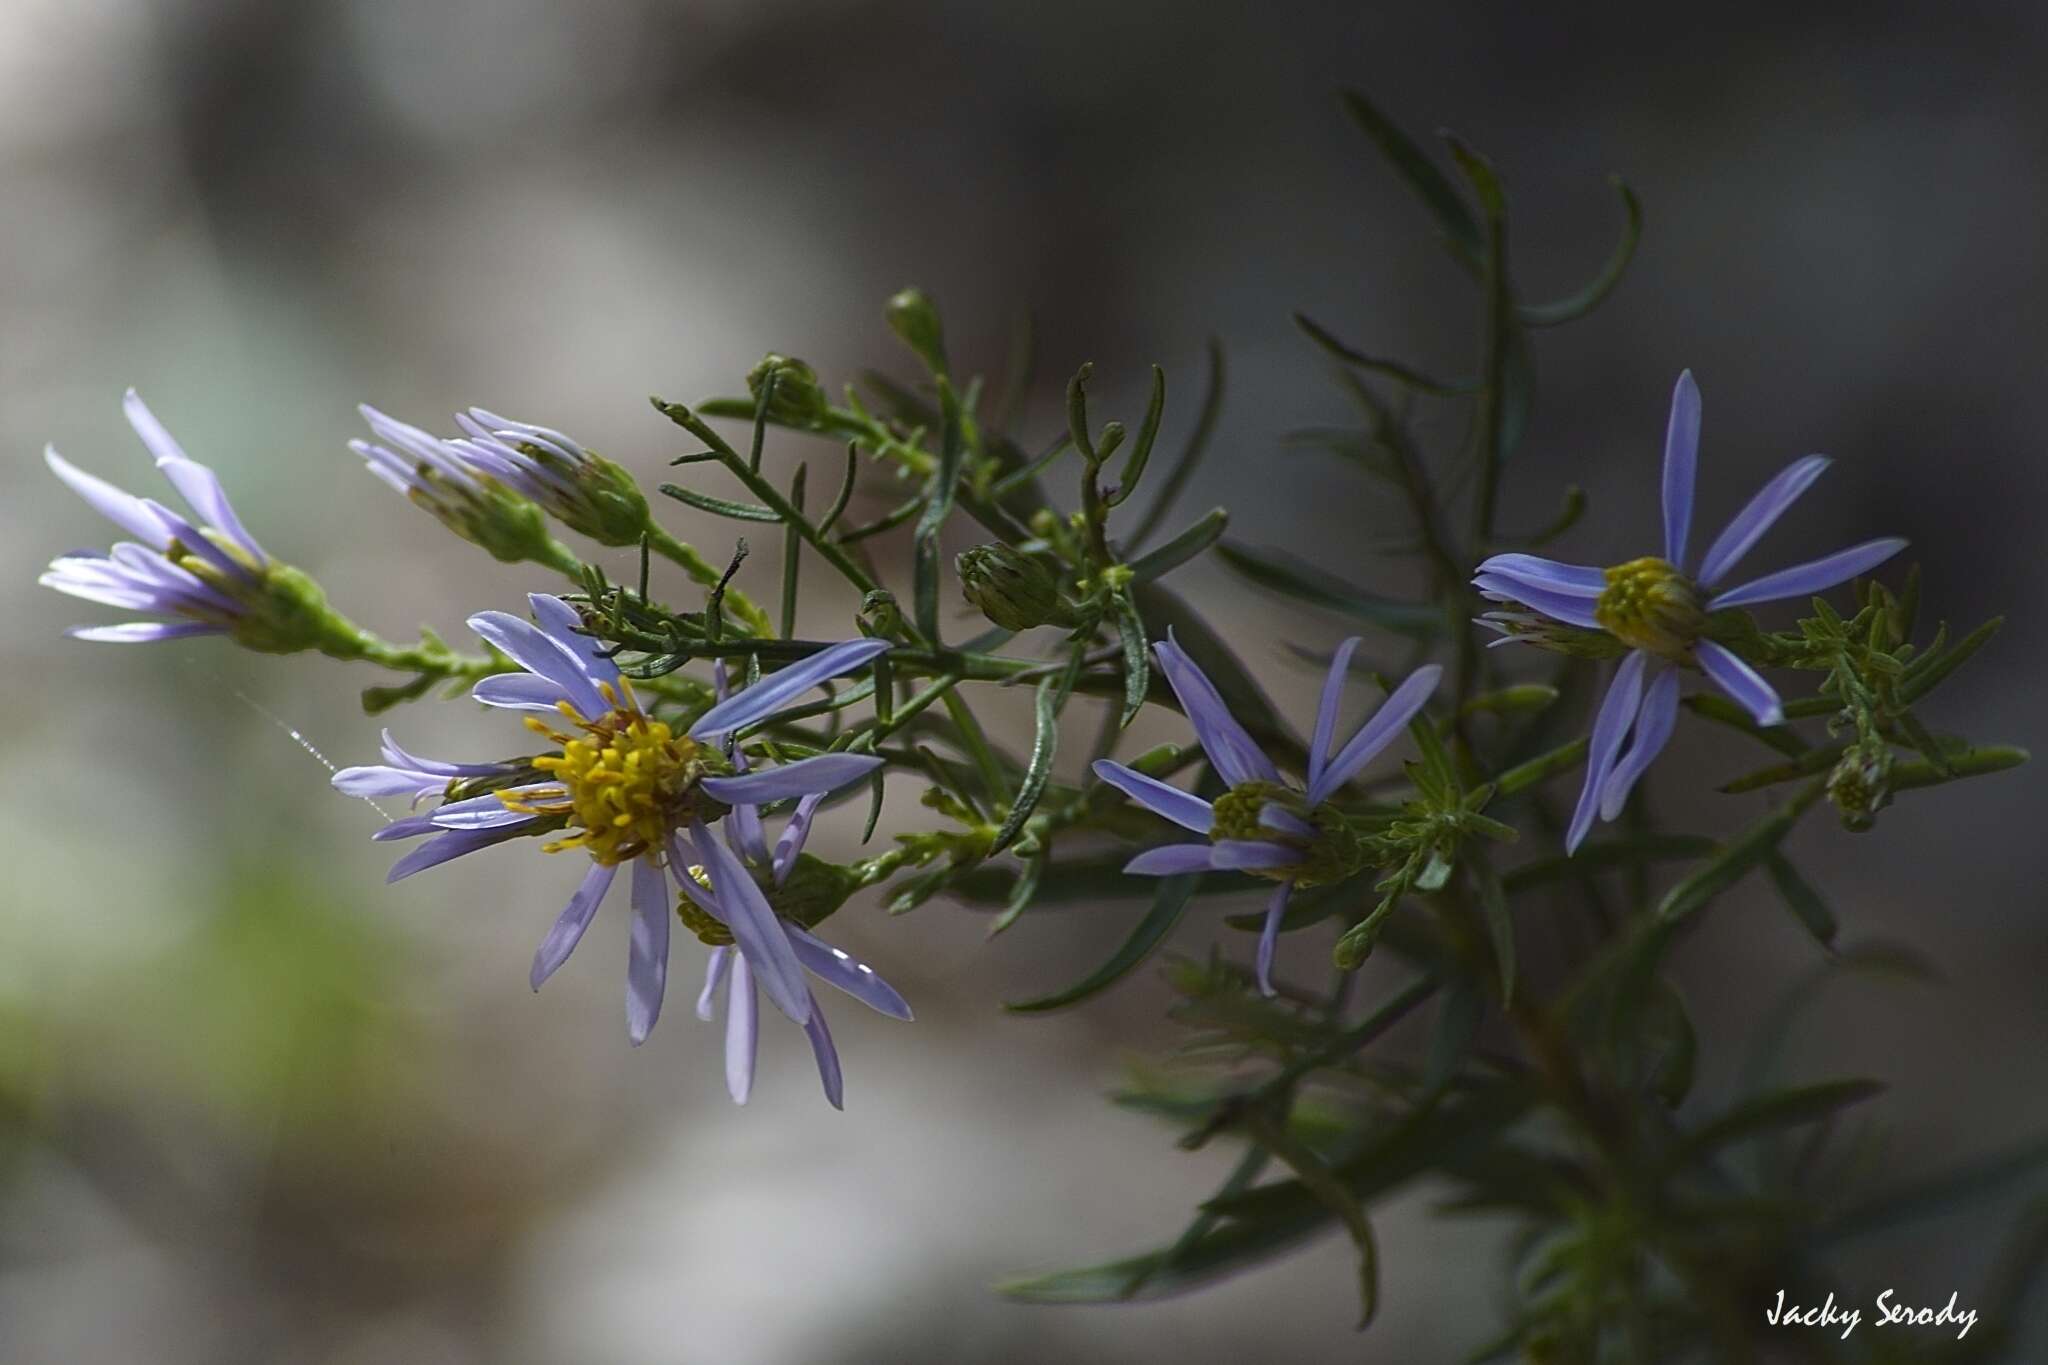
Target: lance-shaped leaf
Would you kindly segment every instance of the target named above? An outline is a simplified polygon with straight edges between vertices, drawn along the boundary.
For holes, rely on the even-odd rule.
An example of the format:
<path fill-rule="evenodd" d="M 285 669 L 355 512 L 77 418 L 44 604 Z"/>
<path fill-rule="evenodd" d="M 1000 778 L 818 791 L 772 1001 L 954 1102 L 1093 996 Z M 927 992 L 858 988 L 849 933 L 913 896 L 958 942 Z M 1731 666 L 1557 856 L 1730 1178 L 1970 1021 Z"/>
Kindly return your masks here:
<path fill-rule="evenodd" d="M 717 497 L 669 483 L 659 485 L 660 492 L 696 509 L 732 519 L 762 522 L 777 522 L 782 519 L 776 511 L 762 505 L 738 502 Z"/>
<path fill-rule="evenodd" d="M 1203 553 L 1220 539 L 1228 523 L 1228 510 L 1220 506 L 1213 509 L 1163 545 L 1129 562 L 1128 566 L 1135 581 L 1142 582 L 1158 578 Z"/>
<path fill-rule="evenodd" d="M 1219 542 L 1216 550 L 1225 563 L 1261 587 L 1305 603 L 1341 612 L 1401 635 L 1419 639 L 1432 638 L 1443 631 L 1443 612 L 1435 606 L 1386 598 L 1336 578 L 1279 550 L 1250 547 L 1226 540 Z"/>
<path fill-rule="evenodd" d="M 1838 930 L 1838 921 L 1819 894 L 1781 853 L 1773 852 L 1766 861 L 1767 870 L 1784 904 L 1823 947 L 1832 943 Z"/>
<path fill-rule="evenodd" d="M 914 592 L 915 613 L 920 631 L 928 641 L 938 641 L 939 533 L 951 513 L 964 459 L 964 420 L 958 398 L 948 380 L 942 377 L 938 381 L 943 422 L 938 465 L 933 474 L 924 510 L 914 533 L 916 549 Z"/>
<path fill-rule="evenodd" d="M 1989 620 L 1951 647 L 1939 651 L 1932 649 L 1909 666 L 1899 686 L 1900 698 L 1908 704 L 1924 696 L 1948 677 L 1995 635 L 2002 626 L 2003 617 Z"/>
<path fill-rule="evenodd" d="M 1152 366 L 1152 384 L 1147 409 L 1117 487 L 1108 492 L 1104 500 L 1107 506 L 1113 508 L 1125 501 L 1136 489 L 1142 477 L 1157 437 L 1165 400 L 1165 374 L 1158 365 Z"/>
<path fill-rule="evenodd" d="M 1225 375 L 1224 355 L 1220 344 L 1213 336 L 1207 343 L 1208 359 L 1207 378 L 1201 407 L 1196 424 L 1177 459 L 1138 523 L 1125 541 L 1127 548 L 1132 551 L 1143 545 L 1157 529 L 1201 461 L 1220 415 Z"/>
<path fill-rule="evenodd" d="M 1071 688 L 1071 679 L 1078 670 L 1071 666 L 1062 677 L 1046 677 L 1039 682 L 1035 698 L 1035 737 L 1026 771 L 1014 800 L 988 851 L 989 857 L 1001 853 L 1016 839 L 1039 803 L 1048 782 L 1057 746 L 1059 712 Z M 1073 662 L 1078 665 L 1082 651 L 1077 647 Z"/>
<path fill-rule="evenodd" d="M 1127 726 L 1144 704 L 1150 684 L 1150 663 L 1144 624 L 1133 596 L 1127 589 L 1118 589 L 1112 599 L 1122 656 L 1124 695 L 1119 724 Z"/>
<path fill-rule="evenodd" d="M 1119 1260 L 1000 1283 L 997 1292 L 1011 1299 L 1040 1304 L 1080 1304 L 1154 1300 L 1181 1294 L 1267 1262 L 1299 1247 L 1328 1228 L 1335 1218 L 1327 1207 L 1314 1203 L 1265 1218 L 1236 1218 L 1209 1229 L 1189 1245 L 1183 1242 Z"/>
<path fill-rule="evenodd" d="M 1304 314 L 1296 312 L 1293 321 L 1318 347 L 1342 363 L 1392 380 L 1416 391 L 1436 396 L 1456 396 L 1474 391 L 1477 386 L 1472 380 L 1442 381 L 1389 358 L 1377 357 L 1362 352 L 1342 341 L 1327 329 Z"/>
<path fill-rule="evenodd" d="M 1200 873 L 1166 877 L 1158 883 L 1152 907 L 1110 959 L 1074 985 L 1041 997 L 1005 1003 L 1005 1009 L 1021 1013 L 1040 1013 L 1065 1008 L 1095 995 L 1117 982 L 1144 961 L 1165 939 L 1185 911 L 1201 879 Z"/>
<path fill-rule="evenodd" d="M 1448 248 L 1459 262 L 1476 271 L 1482 255 L 1479 228 L 1465 200 L 1426 154 L 1361 93 L 1347 90 L 1343 97 L 1346 110 L 1428 208 L 1442 230 Z"/>
<path fill-rule="evenodd" d="M 1660 904 L 1657 913 L 1664 922 L 1674 922 L 1700 909 L 1772 854 L 1803 813 L 1825 792 L 1824 780 L 1813 781 L 1789 802 L 1758 820 L 1703 865 L 1670 890 Z"/>
<path fill-rule="evenodd" d="M 1773 1091 L 1744 1100 L 1689 1134 L 1670 1158 L 1671 1169 L 1678 1169 L 1733 1143 L 1794 1126 L 1821 1121 L 1845 1108 L 1876 1096 L 1887 1088 L 1883 1082 L 1866 1078 L 1831 1081 Z"/>

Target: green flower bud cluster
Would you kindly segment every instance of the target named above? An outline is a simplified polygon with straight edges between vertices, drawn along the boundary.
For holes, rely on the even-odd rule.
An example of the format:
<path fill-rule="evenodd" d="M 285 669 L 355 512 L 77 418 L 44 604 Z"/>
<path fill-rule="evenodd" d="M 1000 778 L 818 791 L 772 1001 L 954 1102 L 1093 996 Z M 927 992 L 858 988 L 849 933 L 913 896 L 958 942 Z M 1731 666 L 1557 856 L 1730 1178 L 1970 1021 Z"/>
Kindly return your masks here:
<path fill-rule="evenodd" d="M 974 547 L 957 555 L 955 565 L 965 599 L 995 625 L 1015 633 L 1046 625 L 1076 627 L 1081 619 L 1077 608 L 1062 595 L 1055 574 L 1040 560 L 1006 544 L 994 543 Z"/>

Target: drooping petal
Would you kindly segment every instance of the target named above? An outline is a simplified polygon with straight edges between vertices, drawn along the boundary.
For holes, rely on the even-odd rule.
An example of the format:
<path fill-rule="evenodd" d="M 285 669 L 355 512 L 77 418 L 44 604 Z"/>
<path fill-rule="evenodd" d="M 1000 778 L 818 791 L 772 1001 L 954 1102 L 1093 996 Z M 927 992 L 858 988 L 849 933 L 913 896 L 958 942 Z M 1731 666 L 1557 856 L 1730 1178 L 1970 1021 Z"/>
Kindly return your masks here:
<path fill-rule="evenodd" d="M 749 1097 L 754 1077 L 757 1053 L 758 1003 L 752 972 L 744 953 L 735 953 L 727 996 L 728 1014 L 725 1041 L 725 1068 L 729 1094 L 735 1103 L 744 1105 Z"/>
<path fill-rule="evenodd" d="M 772 882 L 778 887 L 783 885 L 801 853 L 817 811 L 825 798 L 823 794 L 812 794 L 801 799 L 791 816 L 775 846 L 772 857 Z"/>
<path fill-rule="evenodd" d="M 1288 904 L 1292 888 L 1291 883 L 1282 883 L 1275 890 L 1270 900 L 1256 952 L 1255 964 L 1257 985 L 1262 995 L 1272 998 L 1276 993 L 1270 976 L 1281 922 Z"/>
<path fill-rule="evenodd" d="M 49 469 L 101 515 L 153 549 L 161 551 L 169 545 L 171 534 L 164 524 L 148 507 L 144 500 L 74 466 L 58 454 L 53 445 L 45 447 L 44 458 Z"/>
<path fill-rule="evenodd" d="M 1728 524 L 1710 547 L 1703 561 L 1698 577 L 1701 586 L 1711 588 L 1722 578 L 1793 503 L 1832 463 L 1827 457 L 1815 454 L 1794 462 L 1766 484 Z"/>
<path fill-rule="evenodd" d="M 667 878 L 655 854 L 649 853 L 633 861 L 631 893 L 633 916 L 628 963 L 626 1004 L 629 1039 L 635 1047 L 645 1041 L 658 1019 L 664 998 L 672 914 L 667 889 Z"/>
<path fill-rule="evenodd" d="M 540 629 L 566 651 L 580 660 L 587 675 L 595 682 L 608 684 L 618 690 L 620 674 L 615 662 L 602 654 L 603 644 L 582 630 L 582 619 L 574 607 L 559 597 L 537 593 L 528 595 L 530 608 Z"/>
<path fill-rule="evenodd" d="M 720 915 L 772 1003 L 795 1022 L 804 1023 L 808 1014 L 807 987 L 787 933 L 751 876 L 719 839 L 715 839 L 700 820 L 692 823 L 691 840 L 701 864 L 707 869 L 716 895 Z"/>
<path fill-rule="evenodd" d="M 1308 755 L 1307 776 L 1311 787 L 1319 780 L 1327 764 L 1334 738 L 1342 694 L 1349 675 L 1350 662 L 1356 649 L 1361 642 L 1360 637 L 1354 636 L 1342 641 L 1335 652 L 1320 693 L 1317 716 Z"/>
<path fill-rule="evenodd" d="M 444 789 L 449 781 L 444 777 L 386 765 L 347 766 L 333 774 L 330 784 L 343 794 L 363 798 L 404 796 L 413 799 Z"/>
<path fill-rule="evenodd" d="M 1556 620 L 1585 629 L 1600 629 L 1594 608 L 1596 599 L 1562 593 L 1518 580 L 1491 574 L 1481 574 L 1474 578 L 1474 584 L 1482 593 L 1501 600 L 1518 602 Z"/>
<path fill-rule="evenodd" d="M 1295 866 L 1306 860 L 1306 853 L 1292 846 L 1265 841 L 1225 839 L 1217 841 L 1211 846 L 1211 866 L 1220 869 L 1265 869 Z"/>
<path fill-rule="evenodd" d="M 387 727 L 381 733 L 381 752 L 387 763 L 419 772 L 450 778 L 483 776 L 502 771 L 506 765 L 494 762 L 462 763 L 434 759 L 417 755 L 401 747 Z"/>
<path fill-rule="evenodd" d="M 1701 420 L 1701 398 L 1690 369 L 1680 375 L 1674 390 L 1668 422 L 1664 459 L 1662 495 L 1665 538 L 1665 560 L 1682 571 L 1692 515 Z"/>
<path fill-rule="evenodd" d="M 690 737 L 702 739 L 747 726 L 777 713 L 811 688 L 833 678 L 858 670 L 889 649 L 889 641 L 870 638 L 841 642 L 767 676 L 705 712 L 690 728 Z"/>
<path fill-rule="evenodd" d="M 506 612 L 488 611 L 468 617 L 468 624 L 478 635 L 528 671 L 557 683 L 569 700 L 588 720 L 600 717 L 611 709 L 588 675 L 581 659 L 535 626 Z"/>
<path fill-rule="evenodd" d="M 1901 538 L 1883 538 L 1864 543 L 1822 558 L 1779 571 L 1717 595 L 1708 604 L 1710 610 L 1763 603 L 1818 594 L 1869 570 L 1889 559 L 1907 546 L 1908 541 Z"/>
<path fill-rule="evenodd" d="M 790 940 L 797 957 L 811 973 L 884 1015 L 906 1021 L 913 1019 L 912 1010 L 903 998 L 869 966 L 796 925 L 786 925 Z"/>
<path fill-rule="evenodd" d="M 1307 793 L 1310 806 L 1315 807 L 1346 783 L 1391 742 L 1425 706 L 1440 681 L 1442 670 L 1439 665 L 1425 665 L 1414 672 L 1392 693 L 1376 712 L 1342 748 Z"/>
<path fill-rule="evenodd" d="M 843 1110 L 843 1077 L 839 1058 L 824 1017 L 813 996 L 811 1017 L 804 1027 L 811 1044 L 824 1092 L 834 1109 Z"/>
<path fill-rule="evenodd" d="M 143 643 L 227 633 L 227 627 L 198 622 L 134 622 L 110 625 L 66 628 L 65 634 L 71 638 L 88 641 L 118 643 Z"/>
<path fill-rule="evenodd" d="M 393 864 L 387 874 L 387 884 L 395 883 L 419 872 L 485 848 L 492 847 L 519 835 L 518 827 L 490 830 L 446 830 L 410 850 Z M 386 829 L 394 828 L 406 822 L 398 821 Z"/>
<path fill-rule="evenodd" d="M 559 715 L 558 703 L 571 700 L 567 691 L 555 680 L 524 671 L 488 675 L 476 683 L 471 692 L 472 699 L 487 705 L 508 709 Z"/>
<path fill-rule="evenodd" d="M 1213 846 L 1207 843 L 1182 843 L 1161 846 L 1143 851 L 1131 859 L 1122 870 L 1128 875 L 1170 876 L 1209 870 L 1214 867 Z"/>
<path fill-rule="evenodd" d="M 1493 555 L 1478 566 L 1474 573 L 1507 579 L 1553 593 L 1590 599 L 1599 597 L 1607 586 L 1605 571 L 1597 567 L 1573 565 L 1543 557 L 1521 553 Z"/>
<path fill-rule="evenodd" d="M 712 949 L 707 958 L 704 984 L 696 1003 L 696 1014 L 699 1019 L 708 1022 L 714 1018 L 716 992 L 726 977 L 737 954 L 730 945 L 722 945 Z"/>
<path fill-rule="evenodd" d="M 245 528 L 229 502 L 217 476 L 210 469 L 189 458 L 178 443 L 144 403 L 132 387 L 124 394 L 124 415 L 154 457 L 158 467 L 177 490 L 181 497 L 205 522 L 229 537 L 260 564 L 268 561 L 268 556 Z"/>
<path fill-rule="evenodd" d="M 613 882 L 617 870 L 615 865 L 592 863 L 576 891 L 538 947 L 530 971 L 530 985 L 535 992 L 568 959 L 589 925 Z"/>
<path fill-rule="evenodd" d="M 1781 702 L 1776 692 L 1748 663 L 1715 642 L 1703 640 L 1696 644 L 1695 655 L 1702 669 L 1728 696 L 1749 711 L 1758 724 L 1768 726 L 1780 724 L 1784 719 Z"/>
<path fill-rule="evenodd" d="M 1210 761 L 1227 785 L 1233 786 L 1252 781 L 1281 781 L 1278 769 L 1229 711 L 1211 682 L 1168 634 L 1168 640 L 1155 642 L 1152 649 Z"/>
<path fill-rule="evenodd" d="M 732 806 L 743 803 L 760 804 L 817 793 L 829 793 L 868 776 L 885 761 L 880 756 L 845 753 L 826 753 L 789 763 L 725 777 L 703 777 L 699 785 L 705 793 Z"/>
<path fill-rule="evenodd" d="M 1638 649 L 1622 658 L 1597 715 L 1589 743 L 1586 778 L 1565 838 L 1568 853 L 1574 852 L 1588 833 L 1598 810 L 1602 793 L 1621 746 L 1639 711 L 1647 655 Z"/>
<path fill-rule="evenodd" d="M 1155 814 L 1199 834 L 1207 835 L 1213 825 L 1213 808 L 1210 802 L 1143 774 L 1114 761 L 1105 759 L 1095 761 L 1092 768 L 1096 776 Z"/>
<path fill-rule="evenodd" d="M 1602 791 L 1599 818 L 1612 822 L 1619 816 L 1633 787 L 1665 746 L 1674 731 L 1679 701 L 1680 680 L 1677 669 L 1666 667 L 1646 688 L 1628 748 L 1617 762 Z"/>

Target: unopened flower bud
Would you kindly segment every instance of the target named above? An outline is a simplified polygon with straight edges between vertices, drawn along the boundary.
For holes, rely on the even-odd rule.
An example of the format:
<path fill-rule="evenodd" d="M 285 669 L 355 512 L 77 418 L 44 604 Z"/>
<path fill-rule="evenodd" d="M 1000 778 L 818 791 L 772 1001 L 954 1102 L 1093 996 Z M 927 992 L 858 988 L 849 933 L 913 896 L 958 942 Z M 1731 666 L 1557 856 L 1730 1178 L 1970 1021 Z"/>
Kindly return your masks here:
<path fill-rule="evenodd" d="M 768 415 L 775 420 L 793 425 L 810 426 L 819 422 L 828 410 L 828 401 L 813 369 L 801 360 L 770 352 L 747 375 L 748 392 L 758 401 L 772 378 L 773 391 L 768 400 Z"/>
<path fill-rule="evenodd" d="M 1839 812 L 1846 828 L 1860 832 L 1873 827 L 1876 813 L 1891 801 L 1890 779 L 1893 757 L 1889 746 L 1879 742 L 1852 745 L 1830 772 L 1827 783 L 1827 795 Z"/>
<path fill-rule="evenodd" d="M 1006 544 L 992 543 L 961 552 L 955 559 L 964 598 L 996 625 L 1010 631 L 1022 631 L 1048 624 L 1073 625 L 1077 620 L 1074 610 L 1062 597 L 1056 577 L 1042 562 Z"/>
<path fill-rule="evenodd" d="M 889 326 L 934 374 L 946 374 L 947 366 L 941 322 L 932 300 L 920 290 L 908 287 L 891 297 L 886 307 L 886 315 Z"/>
<path fill-rule="evenodd" d="M 888 590 L 879 588 L 870 591 L 863 597 L 858 616 L 859 623 L 865 633 L 876 638 L 895 639 L 903 633 L 904 621 L 895 595 Z"/>

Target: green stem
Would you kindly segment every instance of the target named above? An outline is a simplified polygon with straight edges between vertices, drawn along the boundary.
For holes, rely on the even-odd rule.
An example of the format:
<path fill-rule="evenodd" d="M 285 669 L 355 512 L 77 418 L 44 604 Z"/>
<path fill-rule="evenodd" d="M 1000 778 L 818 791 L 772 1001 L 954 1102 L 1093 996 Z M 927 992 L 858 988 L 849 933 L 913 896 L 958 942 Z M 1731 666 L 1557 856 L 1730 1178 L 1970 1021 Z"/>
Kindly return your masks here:
<path fill-rule="evenodd" d="M 707 588 L 716 588 L 724 576 L 725 569 L 708 561 L 693 547 L 679 540 L 650 520 L 647 532 L 649 547 L 681 568 L 696 583 Z M 740 590 L 727 586 L 723 599 L 726 609 L 745 623 L 751 633 L 758 636 L 771 637 L 776 633 L 767 614 Z"/>

